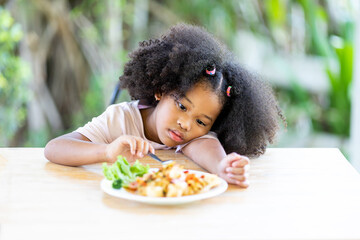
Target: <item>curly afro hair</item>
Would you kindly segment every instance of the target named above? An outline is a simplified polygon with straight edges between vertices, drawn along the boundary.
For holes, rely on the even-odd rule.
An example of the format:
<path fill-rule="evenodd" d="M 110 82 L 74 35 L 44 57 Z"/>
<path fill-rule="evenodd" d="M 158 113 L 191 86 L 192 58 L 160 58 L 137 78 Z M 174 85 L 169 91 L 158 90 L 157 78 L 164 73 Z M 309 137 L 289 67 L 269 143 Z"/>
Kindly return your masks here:
<path fill-rule="evenodd" d="M 284 120 L 271 88 L 266 84 L 240 66 L 225 46 L 212 35 L 201 27 L 184 24 L 178 24 L 169 29 L 160 39 L 152 39 L 140 43 L 138 48 L 129 55 L 130 61 L 124 66 L 124 73 L 120 78 L 121 87 L 128 89 L 132 99 L 139 99 L 155 106 L 155 93 L 168 94 L 175 91 L 179 96 L 183 95 L 196 84 L 200 82 L 206 82 L 219 97 L 223 105 L 222 109 L 211 130 L 217 134 L 220 141 L 227 153 L 234 152 L 250 156 L 257 156 L 264 153 L 267 145 L 273 142 L 278 128 L 278 117 Z M 205 71 L 215 69 L 215 75 L 210 75 Z M 226 93 L 230 89 L 230 98 Z"/>

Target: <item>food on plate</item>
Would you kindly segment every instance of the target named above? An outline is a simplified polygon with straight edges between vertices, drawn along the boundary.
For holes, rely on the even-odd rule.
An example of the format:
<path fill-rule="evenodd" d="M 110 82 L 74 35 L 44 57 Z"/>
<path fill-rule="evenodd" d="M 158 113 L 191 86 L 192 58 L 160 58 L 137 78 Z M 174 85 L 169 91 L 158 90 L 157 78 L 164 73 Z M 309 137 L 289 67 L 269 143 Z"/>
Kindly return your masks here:
<path fill-rule="evenodd" d="M 213 174 L 206 173 L 200 174 L 196 174 L 187 170 L 184 170 L 184 167 L 174 162 L 164 165 L 157 171 L 149 171 L 149 166 L 144 166 L 138 160 L 131 166 L 124 157 L 119 156 L 117 161 L 113 165 L 109 166 L 105 163 L 103 165 L 103 172 L 105 177 L 112 182 L 112 187 L 115 189 L 119 189 L 123 187 L 130 192 L 144 196 L 155 197 L 178 197 L 192 195 L 208 191 L 213 188 L 219 185 L 221 181 L 219 177 Z"/>
<path fill-rule="evenodd" d="M 117 179 L 113 181 L 112 186 L 114 189 L 120 189 L 122 186 L 122 180 L 121 179 Z"/>
<path fill-rule="evenodd" d="M 128 185 L 136 180 L 136 177 L 140 177 L 142 176 L 149 171 L 150 168 L 149 165 L 145 166 L 141 164 L 138 160 L 131 166 L 128 162 L 125 157 L 123 157 L 120 155 L 115 163 L 110 166 L 107 165 L 107 163 L 103 163 L 102 167 L 105 178 L 111 181 L 113 181 L 112 185 L 114 189 L 119 189 L 122 187 L 127 187 Z"/>
<path fill-rule="evenodd" d="M 143 175 L 143 177 L 136 177 L 136 184 L 131 185 L 136 192 L 136 193 L 144 196 L 157 197 L 177 197 L 197 194 L 203 192 L 205 192 L 217 186 L 221 183 L 219 177 L 213 174 L 207 174 L 207 173 L 199 175 L 195 174 L 183 169 L 183 166 L 182 166 L 173 162 L 166 165 L 164 165 L 156 172 L 150 172 Z"/>

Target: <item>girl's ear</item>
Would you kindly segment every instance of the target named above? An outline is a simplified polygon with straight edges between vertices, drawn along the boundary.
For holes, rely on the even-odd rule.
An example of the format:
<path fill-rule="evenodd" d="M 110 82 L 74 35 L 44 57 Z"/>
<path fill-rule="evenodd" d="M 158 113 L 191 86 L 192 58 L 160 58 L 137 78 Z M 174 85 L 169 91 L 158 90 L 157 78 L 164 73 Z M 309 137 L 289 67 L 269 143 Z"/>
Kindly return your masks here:
<path fill-rule="evenodd" d="M 162 94 L 160 93 L 155 93 L 155 97 L 156 101 L 160 101 L 162 96 Z"/>

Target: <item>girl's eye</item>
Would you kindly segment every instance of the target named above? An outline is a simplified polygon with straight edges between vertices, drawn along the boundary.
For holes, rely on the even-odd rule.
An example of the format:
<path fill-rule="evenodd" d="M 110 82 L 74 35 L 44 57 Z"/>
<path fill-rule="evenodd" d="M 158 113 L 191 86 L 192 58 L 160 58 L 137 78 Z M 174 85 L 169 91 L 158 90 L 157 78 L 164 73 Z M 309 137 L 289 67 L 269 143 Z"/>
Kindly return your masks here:
<path fill-rule="evenodd" d="M 187 110 L 185 106 L 179 102 L 177 102 L 178 106 L 181 110 L 186 111 Z"/>
<path fill-rule="evenodd" d="M 205 126 L 206 126 L 206 124 L 200 120 L 198 119 L 196 120 L 198 124 Z"/>

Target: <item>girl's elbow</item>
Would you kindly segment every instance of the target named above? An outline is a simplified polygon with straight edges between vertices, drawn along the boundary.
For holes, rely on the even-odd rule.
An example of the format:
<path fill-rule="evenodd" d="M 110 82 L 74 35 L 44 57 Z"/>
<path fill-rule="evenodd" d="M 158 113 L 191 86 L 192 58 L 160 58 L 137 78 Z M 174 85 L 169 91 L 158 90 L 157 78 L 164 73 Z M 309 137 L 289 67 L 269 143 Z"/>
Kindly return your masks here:
<path fill-rule="evenodd" d="M 54 155 L 54 148 L 55 146 L 54 139 L 50 141 L 46 144 L 46 145 L 44 149 L 44 155 L 47 160 L 51 162 L 55 162 Z"/>

